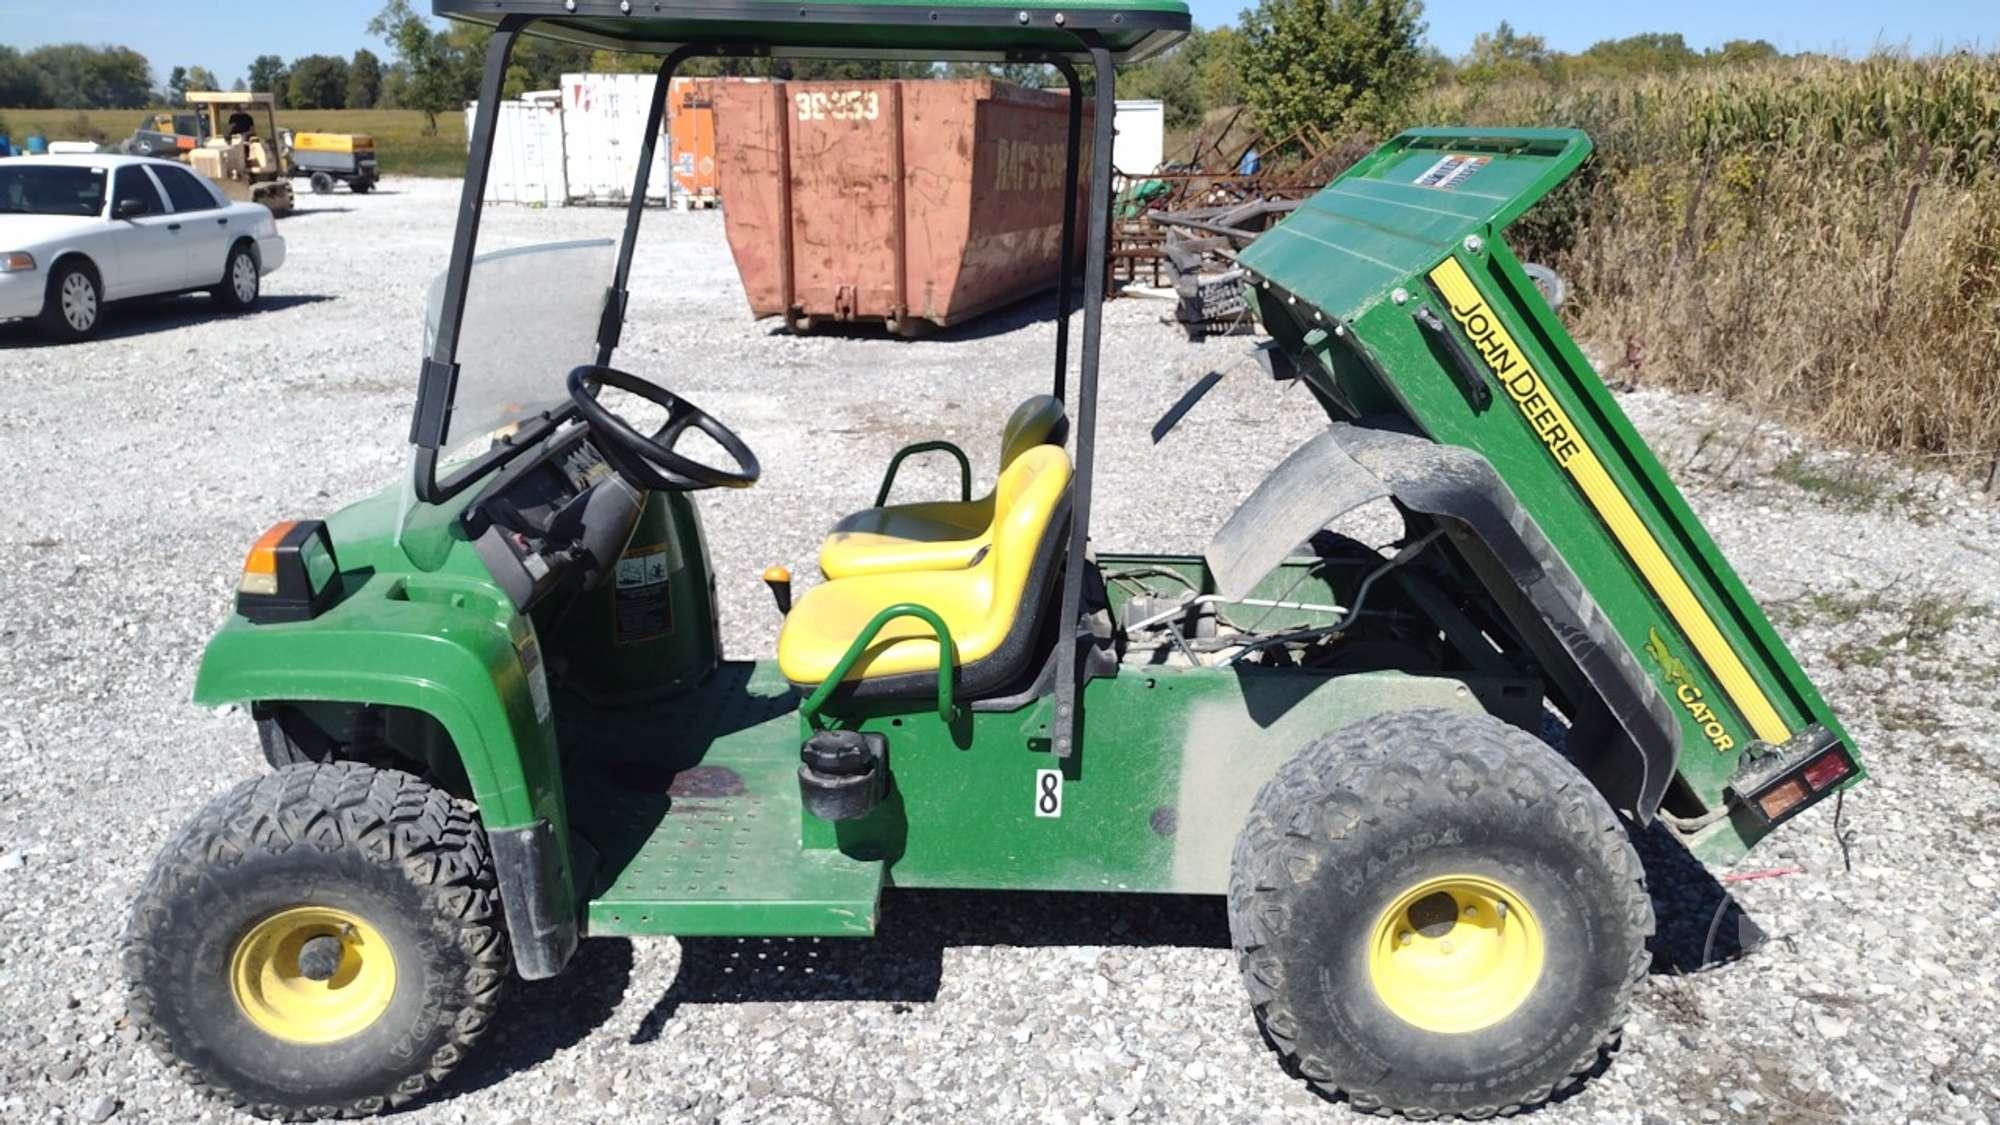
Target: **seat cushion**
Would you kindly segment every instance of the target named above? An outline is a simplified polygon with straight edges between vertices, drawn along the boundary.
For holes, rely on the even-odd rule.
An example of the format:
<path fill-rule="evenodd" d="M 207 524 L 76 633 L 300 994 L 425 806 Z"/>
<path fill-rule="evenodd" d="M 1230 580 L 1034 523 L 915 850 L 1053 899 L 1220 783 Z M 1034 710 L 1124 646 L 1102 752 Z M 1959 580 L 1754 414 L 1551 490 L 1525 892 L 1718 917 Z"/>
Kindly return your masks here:
<path fill-rule="evenodd" d="M 834 578 L 804 593 L 787 616 L 777 644 L 780 669 L 793 683 L 817 684 L 829 676 L 845 652 L 876 614 L 893 605 L 915 602 L 940 615 L 953 637 L 957 665 L 971 664 L 1000 649 L 1027 602 L 1042 593 L 1031 589 L 1031 575 L 1066 497 L 1071 473 L 1067 453 L 1058 446 L 1042 446 L 1023 455 L 1003 474 L 995 491 L 992 543 L 976 563 L 954 570 L 921 570 Z M 845 678 L 858 680 L 937 670 L 940 649 L 930 626 L 917 617 L 905 617 L 888 622 Z"/>
<path fill-rule="evenodd" d="M 963 568 L 972 565 L 989 543 L 994 504 L 991 493 L 972 501 L 920 503 L 863 509 L 838 521 L 824 542 L 819 555 L 820 570 L 829 579 L 908 571 Z M 1003 474 L 1027 451 L 1046 445 L 1062 445 L 1069 429 L 1064 404 L 1051 395 L 1034 395 L 1023 401 L 1010 415 L 1003 429 L 1000 469 Z"/>
<path fill-rule="evenodd" d="M 820 570 L 830 579 L 900 571 L 961 569 L 972 564 L 990 539 L 992 496 L 968 502 L 933 502 L 864 509 L 838 521 L 823 544 L 819 556 Z"/>
<path fill-rule="evenodd" d="M 972 571 L 926 571 L 844 578 L 823 583 L 805 592 L 787 616 L 778 641 L 778 662 L 785 677 L 795 683 L 815 684 L 825 680 L 849 646 L 877 612 L 892 605 L 911 601 L 936 611 L 950 629 L 960 664 L 980 659 L 997 648 L 1010 620 L 991 613 L 991 571 L 980 567 Z M 917 617 L 902 617 L 887 624 L 851 671 L 848 679 L 872 678 L 916 672 L 935 672 L 939 664 L 938 642 L 929 625 Z"/>

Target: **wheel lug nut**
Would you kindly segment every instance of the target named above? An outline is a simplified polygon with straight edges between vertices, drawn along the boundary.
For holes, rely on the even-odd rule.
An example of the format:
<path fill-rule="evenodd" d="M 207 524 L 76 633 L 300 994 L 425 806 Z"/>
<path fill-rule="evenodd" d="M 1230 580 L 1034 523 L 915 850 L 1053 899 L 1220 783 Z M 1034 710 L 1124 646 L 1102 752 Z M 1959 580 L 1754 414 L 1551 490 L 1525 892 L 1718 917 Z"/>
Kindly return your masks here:
<path fill-rule="evenodd" d="M 1407 946 L 1411 944 L 1413 940 L 1413 934 L 1409 931 L 1402 931 L 1398 937 L 1399 944 Z"/>

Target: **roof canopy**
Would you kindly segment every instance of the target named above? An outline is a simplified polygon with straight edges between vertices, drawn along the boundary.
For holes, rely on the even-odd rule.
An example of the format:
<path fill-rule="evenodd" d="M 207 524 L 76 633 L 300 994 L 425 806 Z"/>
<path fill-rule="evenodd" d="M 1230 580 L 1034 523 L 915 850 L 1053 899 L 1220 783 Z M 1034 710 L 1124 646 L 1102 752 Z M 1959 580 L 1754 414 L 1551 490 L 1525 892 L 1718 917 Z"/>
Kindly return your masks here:
<path fill-rule="evenodd" d="M 434 0 L 434 12 L 451 18 L 493 25 L 510 16 L 533 17 L 528 33 L 609 50 L 661 54 L 687 43 L 759 44 L 778 57 L 868 57 L 923 61 L 950 59 L 998 61 L 1036 55 L 1086 56 L 1075 32 L 1094 33 L 1121 63 L 1157 55 L 1185 35 L 1191 22 L 1184 0 L 1070 0 L 1059 7 L 1026 7 L 1001 0 L 794 0 L 790 4 L 757 0 L 699 0 L 693 3 L 646 0 Z"/>
<path fill-rule="evenodd" d="M 187 91 L 184 96 L 187 103 L 192 105 L 209 104 L 232 104 L 236 105 L 263 104 L 274 104 L 274 96 L 268 92 L 221 91 Z"/>

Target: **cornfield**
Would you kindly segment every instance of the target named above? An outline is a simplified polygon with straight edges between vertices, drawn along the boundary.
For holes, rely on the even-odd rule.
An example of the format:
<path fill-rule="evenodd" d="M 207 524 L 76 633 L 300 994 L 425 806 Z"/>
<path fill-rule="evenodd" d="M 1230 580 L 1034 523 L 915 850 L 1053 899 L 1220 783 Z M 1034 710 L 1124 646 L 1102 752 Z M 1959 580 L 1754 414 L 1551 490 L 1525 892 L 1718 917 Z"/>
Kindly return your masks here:
<path fill-rule="evenodd" d="M 1989 480 L 2000 467 L 2000 56 L 1960 55 L 1929 58 L 1800 59 L 1699 74 L 1553 87 L 1538 83 L 1436 90 L 1414 112 L 1422 122 L 1576 126 L 1591 133 L 1597 152 L 1584 171 L 1518 224 L 1510 237 L 1524 255 L 1555 265 L 1572 284 L 1564 313 L 1579 336 L 1609 351 L 1606 378 L 1720 392 L 1789 418 L 1835 441 L 1899 453 L 1945 457 Z"/>

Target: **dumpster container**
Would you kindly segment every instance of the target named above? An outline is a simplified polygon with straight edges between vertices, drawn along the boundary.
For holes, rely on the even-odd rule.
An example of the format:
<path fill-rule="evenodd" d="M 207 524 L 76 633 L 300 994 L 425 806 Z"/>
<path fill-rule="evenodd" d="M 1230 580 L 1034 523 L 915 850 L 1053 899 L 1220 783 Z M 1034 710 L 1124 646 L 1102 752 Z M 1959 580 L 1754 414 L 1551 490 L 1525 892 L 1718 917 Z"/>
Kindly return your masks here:
<path fill-rule="evenodd" d="M 817 321 L 873 321 L 905 334 L 956 323 L 1054 285 L 1058 278 L 1068 95 L 978 80 L 719 82 L 713 88 L 726 233 L 754 316 L 783 315 L 792 330 L 809 330 Z M 1087 180 L 1089 115 L 1087 107 L 1081 173 Z M 1082 260 L 1081 206 L 1076 251 Z"/>
<path fill-rule="evenodd" d="M 675 78 L 671 80 L 669 103 L 669 142 L 674 194 L 678 203 L 688 210 L 714 208 L 718 202 L 715 126 L 712 88 L 720 80 L 704 78 Z"/>

